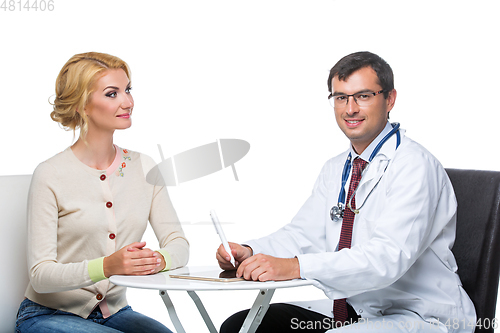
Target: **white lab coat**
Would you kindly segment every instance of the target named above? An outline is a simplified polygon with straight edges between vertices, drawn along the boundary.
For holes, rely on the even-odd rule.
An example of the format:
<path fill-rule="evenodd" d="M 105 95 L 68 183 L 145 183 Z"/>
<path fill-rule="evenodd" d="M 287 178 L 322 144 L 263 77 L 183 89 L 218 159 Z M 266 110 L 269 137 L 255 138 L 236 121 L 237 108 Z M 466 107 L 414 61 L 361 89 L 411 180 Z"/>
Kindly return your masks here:
<path fill-rule="evenodd" d="M 457 272 L 457 265 L 451 250 L 455 238 L 456 222 L 456 201 L 453 189 L 445 171 L 437 159 L 419 144 L 404 136 L 404 131 L 400 130 L 402 142 L 396 151 L 396 135 L 391 136 L 363 173 L 356 195 L 357 208 L 364 202 L 359 214 L 355 216 L 351 249 L 336 250 L 340 235 L 341 222 L 333 222 L 330 217 L 330 208 L 337 204 L 344 164 L 351 149 L 326 162 L 315 184 L 311 195 L 290 223 L 267 237 L 247 242 L 255 253 L 263 253 L 279 257 L 298 257 L 301 277 L 315 281 L 315 286 L 323 290 L 330 300 L 347 297 L 348 301 L 363 318 L 372 318 L 394 314 L 409 315 L 413 319 L 416 313 L 423 321 L 448 323 L 448 332 L 472 332 L 476 317 L 472 302 L 461 286 Z M 385 129 L 360 156 L 366 160 L 376 144 L 391 128 L 389 122 Z M 459 327 L 452 325 L 459 320 Z"/>

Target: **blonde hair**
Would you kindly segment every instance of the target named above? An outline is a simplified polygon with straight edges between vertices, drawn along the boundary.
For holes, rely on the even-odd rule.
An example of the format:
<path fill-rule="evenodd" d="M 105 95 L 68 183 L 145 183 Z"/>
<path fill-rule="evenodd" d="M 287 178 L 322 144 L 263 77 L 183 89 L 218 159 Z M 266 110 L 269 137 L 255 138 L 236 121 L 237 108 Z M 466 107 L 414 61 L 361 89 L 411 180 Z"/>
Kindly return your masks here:
<path fill-rule="evenodd" d="M 53 120 L 59 123 L 67 130 L 73 130 L 80 129 L 80 136 L 84 141 L 88 131 L 88 119 L 85 114 L 84 109 L 90 99 L 90 96 L 98 79 L 104 75 L 105 71 L 112 69 L 123 69 L 130 81 L 130 70 L 126 62 L 117 57 L 105 53 L 89 52 L 88 53 L 76 54 L 68 60 L 61 70 L 56 80 L 56 96 L 53 104 L 53 110 L 50 115 Z"/>

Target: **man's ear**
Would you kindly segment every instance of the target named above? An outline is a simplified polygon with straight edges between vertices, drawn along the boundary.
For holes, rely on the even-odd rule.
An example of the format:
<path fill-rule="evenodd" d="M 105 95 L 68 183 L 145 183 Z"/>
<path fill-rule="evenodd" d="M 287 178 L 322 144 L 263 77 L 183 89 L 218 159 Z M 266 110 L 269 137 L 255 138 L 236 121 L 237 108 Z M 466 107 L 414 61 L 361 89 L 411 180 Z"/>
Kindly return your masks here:
<path fill-rule="evenodd" d="M 387 112 L 389 113 L 392 109 L 394 107 L 397 95 L 397 91 L 394 89 L 390 91 L 388 96 L 386 100 L 387 106 Z"/>

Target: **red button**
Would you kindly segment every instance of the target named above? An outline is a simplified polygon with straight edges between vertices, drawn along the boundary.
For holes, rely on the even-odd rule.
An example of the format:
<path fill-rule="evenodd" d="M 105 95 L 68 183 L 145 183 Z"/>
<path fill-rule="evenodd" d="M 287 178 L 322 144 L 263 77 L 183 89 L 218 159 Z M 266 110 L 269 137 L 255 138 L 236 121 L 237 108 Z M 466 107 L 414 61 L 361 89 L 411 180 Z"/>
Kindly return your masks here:
<path fill-rule="evenodd" d="M 116 235 L 114 233 L 110 233 L 112 234 L 109 234 L 109 238 L 111 239 L 115 239 Z"/>
<path fill-rule="evenodd" d="M 106 207 L 111 208 L 113 204 L 111 203 L 113 202 L 107 202 L 106 205 Z"/>
<path fill-rule="evenodd" d="M 106 179 L 106 175 L 103 174 L 100 176 L 100 180 L 103 181 Z"/>
<path fill-rule="evenodd" d="M 96 297 L 96 299 L 100 301 L 101 300 L 103 299 L 103 295 L 101 294 L 97 294 Z"/>

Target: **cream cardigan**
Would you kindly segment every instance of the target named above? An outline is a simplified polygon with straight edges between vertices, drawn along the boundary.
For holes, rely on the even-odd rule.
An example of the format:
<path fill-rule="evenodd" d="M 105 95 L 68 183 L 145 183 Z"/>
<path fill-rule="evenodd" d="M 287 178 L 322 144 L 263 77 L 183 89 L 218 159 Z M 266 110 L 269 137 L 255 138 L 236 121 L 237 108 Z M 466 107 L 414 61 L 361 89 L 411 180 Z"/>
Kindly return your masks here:
<path fill-rule="evenodd" d="M 189 246 L 165 187 L 154 186 L 146 182 L 145 176 L 154 163 L 152 159 L 142 154 L 121 149 L 115 146 L 117 153 L 111 166 L 106 170 L 99 170 L 88 167 L 75 156 L 70 148 L 43 162 L 34 171 L 28 199 L 28 264 L 30 280 L 25 296 L 36 303 L 76 314 L 84 318 L 104 299 L 111 315 L 127 305 L 125 288 L 113 285 L 103 276 L 102 259 L 129 244 L 141 240 L 149 220 L 158 240 L 167 264 L 166 269 L 179 267 L 188 264 Z"/>

